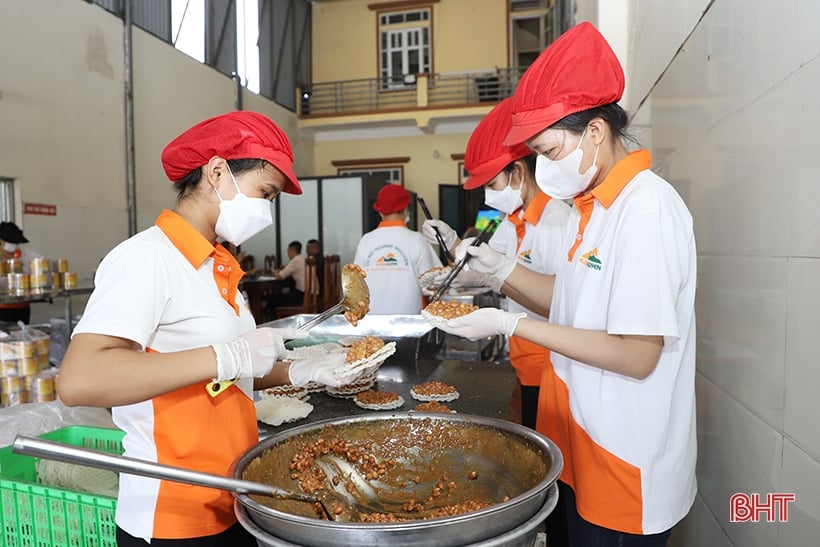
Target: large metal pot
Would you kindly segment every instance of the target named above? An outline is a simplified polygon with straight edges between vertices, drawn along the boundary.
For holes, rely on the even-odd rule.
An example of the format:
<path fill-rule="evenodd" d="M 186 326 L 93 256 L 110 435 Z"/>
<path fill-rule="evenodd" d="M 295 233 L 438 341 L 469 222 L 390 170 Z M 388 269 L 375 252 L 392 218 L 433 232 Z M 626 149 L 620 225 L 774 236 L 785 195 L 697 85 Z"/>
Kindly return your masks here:
<path fill-rule="evenodd" d="M 295 484 L 285 463 L 299 447 L 321 438 L 372 439 L 383 457 L 388 454 L 402 461 L 411 461 L 452 477 L 464 477 L 472 471 L 477 473 L 477 480 L 460 482 L 459 490 L 464 496 L 485 499 L 498 498 L 498 502 L 483 509 L 448 517 L 388 523 L 337 522 L 313 518 L 311 505 L 302 502 L 267 500 L 246 494 L 234 494 L 254 525 L 283 540 L 306 546 L 371 546 L 384 545 L 449 547 L 477 543 L 500 536 L 529 520 L 544 508 L 548 490 L 557 480 L 563 465 L 561 453 L 552 441 L 532 430 L 506 421 L 472 415 L 407 413 L 376 413 L 367 415 L 316 422 L 281 432 L 261 442 L 238 459 L 231 471 L 236 478 L 258 480 L 293 490 Z M 441 432 L 447 432 L 441 445 L 427 445 L 423 440 Z M 261 467 L 265 469 L 265 476 L 255 475 Z M 411 487 L 407 497 L 415 496 Z"/>

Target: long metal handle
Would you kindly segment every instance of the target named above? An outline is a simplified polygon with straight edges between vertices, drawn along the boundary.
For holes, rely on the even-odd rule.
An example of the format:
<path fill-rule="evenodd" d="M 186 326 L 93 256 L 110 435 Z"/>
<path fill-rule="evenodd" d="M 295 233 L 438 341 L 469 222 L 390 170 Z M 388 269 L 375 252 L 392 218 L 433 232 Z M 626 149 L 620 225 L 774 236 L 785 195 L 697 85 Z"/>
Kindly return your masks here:
<path fill-rule="evenodd" d="M 296 328 L 300 330 L 309 330 L 334 315 L 344 311 L 345 307 L 342 300 L 340 303 L 330 308 L 303 324 Z"/>
<path fill-rule="evenodd" d="M 297 492 L 290 492 L 271 485 L 185 469 L 78 447 L 62 443 L 17 434 L 12 446 L 12 451 L 16 453 L 119 472 L 167 480 L 187 484 L 209 487 L 244 494 L 258 494 L 268 496 L 306 501 L 316 501 L 315 497 Z"/>
<path fill-rule="evenodd" d="M 443 253 L 449 264 L 453 264 L 455 260 L 444 241 L 442 236 L 437 227 L 433 226 L 438 243 L 441 248 Z M 426 205 L 424 199 L 419 197 L 418 201 L 427 220 L 433 220 L 433 218 L 430 211 Z"/>

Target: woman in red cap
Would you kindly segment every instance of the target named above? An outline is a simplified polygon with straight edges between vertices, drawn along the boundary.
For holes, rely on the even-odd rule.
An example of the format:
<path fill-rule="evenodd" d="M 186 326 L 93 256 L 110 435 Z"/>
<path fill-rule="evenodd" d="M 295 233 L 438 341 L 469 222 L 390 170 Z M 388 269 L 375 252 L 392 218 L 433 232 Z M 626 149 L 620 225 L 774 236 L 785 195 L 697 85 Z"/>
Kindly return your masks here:
<path fill-rule="evenodd" d="M 569 215 L 569 208 L 563 201 L 552 199 L 538 188 L 534 178 L 535 156 L 523 143 L 506 147 L 503 142 L 512 126 L 512 98 L 508 98 L 493 108 L 474 130 L 468 142 L 465 153 L 465 166 L 469 175 L 463 186 L 466 191 L 484 187 L 485 204 L 507 214 L 488 244 L 494 250 L 516 260 L 523 267 L 546 274 L 555 274 L 560 261 L 564 227 Z M 520 337 L 512 336 L 509 340 L 509 358 L 518 378 L 511 407 L 511 416 L 527 427 L 535 428 L 539 386 L 544 366 L 549 359 L 549 350 Z M 547 311 L 508 288 L 502 290 L 494 276 L 471 271 L 461 271 L 451 286 L 490 286 L 497 292 L 503 292 L 509 297 L 507 310 L 526 313 L 529 318 L 545 321 Z M 437 243 L 434 226 L 450 241 L 450 246 L 457 242 L 457 235 L 447 224 L 437 220 L 427 220 L 421 231 L 432 245 Z"/>
<path fill-rule="evenodd" d="M 551 349 L 551 361 L 542 378 L 537 429 L 555 441 L 563 452 L 565 465 L 559 483 L 565 507 L 570 546 L 666 546 L 671 528 L 687 514 L 696 495 L 695 362 L 695 320 L 696 252 L 691 214 L 671 185 L 650 170 L 651 155 L 645 149 L 629 153 L 621 140 L 628 116 L 617 104 L 625 87 L 622 69 L 610 47 L 592 24 L 581 23 L 557 39 L 526 72 L 516 90 L 509 144 L 524 142 L 537 153 L 536 182 L 543 191 L 556 198 L 573 198 L 575 206 L 568 222 L 562 263 L 555 276 L 544 276 L 524 268 L 485 245 L 467 251 L 477 257 L 470 265 L 549 309 L 549 322 L 530 320 L 519 314 L 486 308 L 448 322 L 442 329 L 473 339 L 496 334 L 516 335 Z"/>
<path fill-rule="evenodd" d="M 433 267 L 441 264 L 434 251 L 422 235 L 406 227 L 410 196 L 403 186 L 395 184 L 387 184 L 380 189 L 373 207 L 380 215 L 381 221 L 376 229 L 363 235 L 357 246 L 354 261 L 366 271 L 371 300 L 370 314 L 417 314 L 421 312 L 422 296 L 418 281 L 418 275 Z"/>
<path fill-rule="evenodd" d="M 118 245 L 103 260 L 97 270 L 94 289 L 60 367 L 59 394 L 65 404 L 111 407 L 114 423 L 124 431 L 125 455 L 174 466 L 225 475 L 234 459 L 259 441 L 252 390 L 287 383 L 303 385 L 311 381 L 338 386 L 333 370 L 345 364 L 338 355 L 287 363 L 276 361 L 284 355 L 284 340 L 305 335 L 292 329 L 257 328 L 237 283 L 244 274 L 233 256 L 215 240 L 219 237 L 237 246 L 271 224 L 270 202 L 282 192 L 302 193 L 292 167 L 293 155 L 286 135 L 261 113 L 230 112 L 201 122 L 175 138 L 162 152 L 162 166 L 178 192 L 175 210 L 163 210 L 154 225 Z M 148 542 L 181 545 L 256 545 L 256 540 L 236 522 L 231 493 L 122 473 L 116 515 L 118 545 L 144 545 Z"/>

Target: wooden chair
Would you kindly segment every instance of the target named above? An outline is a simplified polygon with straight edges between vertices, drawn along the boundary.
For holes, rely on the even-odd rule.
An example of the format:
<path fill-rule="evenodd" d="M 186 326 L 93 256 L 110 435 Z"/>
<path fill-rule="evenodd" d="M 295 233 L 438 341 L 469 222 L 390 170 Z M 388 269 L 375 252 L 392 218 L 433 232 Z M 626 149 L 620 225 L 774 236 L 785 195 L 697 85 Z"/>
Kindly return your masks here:
<path fill-rule="evenodd" d="M 323 294 L 323 298 L 322 309 L 325 310 L 337 304 L 341 298 L 341 268 L 339 255 L 328 255 L 324 257 Z"/>
<path fill-rule="evenodd" d="M 301 306 L 276 306 L 275 315 L 277 319 L 299 314 L 306 314 L 317 313 L 318 301 L 318 279 L 316 269 L 316 260 L 312 257 L 307 257 L 305 269 L 305 284 L 303 301 Z"/>
<path fill-rule="evenodd" d="M 277 264 L 278 262 L 275 255 L 265 255 L 264 260 L 264 272 L 270 273 L 277 269 Z"/>

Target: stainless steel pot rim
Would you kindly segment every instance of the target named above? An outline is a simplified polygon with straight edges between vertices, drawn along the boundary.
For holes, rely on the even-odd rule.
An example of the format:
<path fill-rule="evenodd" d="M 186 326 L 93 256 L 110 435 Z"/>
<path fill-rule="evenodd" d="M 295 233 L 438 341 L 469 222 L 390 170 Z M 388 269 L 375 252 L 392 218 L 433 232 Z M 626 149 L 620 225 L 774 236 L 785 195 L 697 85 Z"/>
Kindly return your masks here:
<path fill-rule="evenodd" d="M 248 509 L 237 500 L 234 509 L 240 523 L 247 531 L 259 539 L 261 545 L 273 544 L 274 545 L 298 545 L 281 538 L 271 538 L 272 534 L 256 524 L 250 516 Z M 528 520 L 512 530 L 505 532 L 507 534 L 513 534 L 518 531 L 531 527 L 533 522 L 542 522 L 555 508 L 557 504 L 559 496 L 557 484 L 553 483 L 547 490 L 545 501 L 536 514 Z M 490 545 L 497 546 L 499 543 L 492 538 L 489 540 L 481 541 L 475 544 L 478 547 L 482 545 Z"/>
<path fill-rule="evenodd" d="M 300 525 L 318 525 L 325 529 L 337 529 L 347 531 L 359 529 L 375 532 L 382 530 L 394 532 L 404 529 L 431 528 L 438 526 L 451 526 L 456 523 L 478 519 L 502 510 L 513 510 L 520 505 L 527 505 L 529 497 L 548 489 L 556 482 L 563 468 L 562 454 L 553 441 L 533 430 L 518 424 L 488 417 L 466 414 L 453 414 L 406 412 L 401 413 L 387 412 L 375 412 L 368 414 L 323 420 L 288 429 L 261 441 L 234 462 L 229 473 L 237 478 L 241 478 L 240 470 L 244 470 L 252 459 L 263 453 L 266 449 L 294 436 L 330 425 L 344 425 L 355 423 L 379 421 L 389 419 L 411 419 L 466 423 L 500 428 L 528 439 L 551 455 L 553 460 L 546 476 L 532 488 L 507 501 L 482 509 L 458 515 L 433 519 L 421 519 L 416 521 L 389 523 L 364 523 L 327 521 L 286 513 L 258 503 L 246 494 L 232 493 L 239 503 L 257 512 Z"/>

